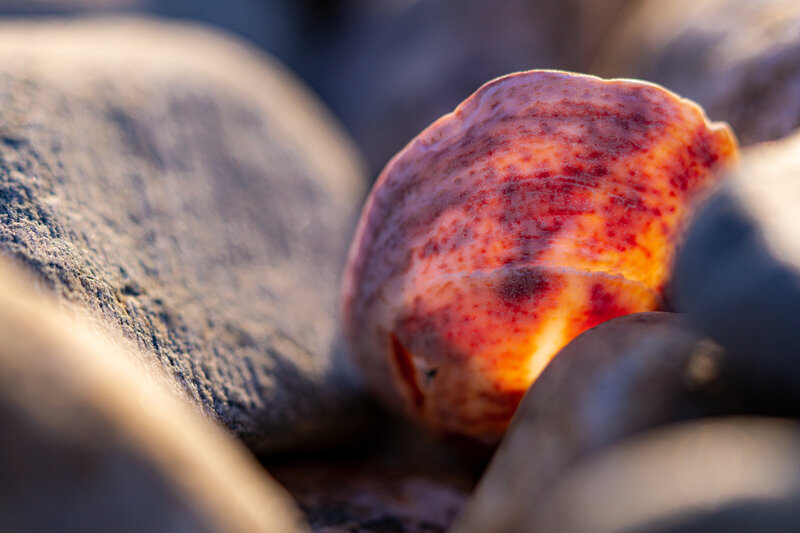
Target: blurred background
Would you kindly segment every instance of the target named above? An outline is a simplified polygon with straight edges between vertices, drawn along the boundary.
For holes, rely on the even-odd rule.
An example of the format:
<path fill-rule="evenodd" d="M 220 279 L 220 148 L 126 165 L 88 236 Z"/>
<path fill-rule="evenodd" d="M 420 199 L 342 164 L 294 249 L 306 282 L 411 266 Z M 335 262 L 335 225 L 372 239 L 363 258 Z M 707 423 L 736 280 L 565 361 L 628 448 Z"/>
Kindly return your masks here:
<path fill-rule="evenodd" d="M 629 0 L 585 1 L 510 0 L 499 2 L 484 0 L 230 0 L 223 2 L 215 0 L 0 0 L 0 16 L 92 15 L 122 13 L 149 14 L 205 23 L 235 33 L 283 61 L 315 90 L 347 127 L 365 154 L 373 178 L 389 158 L 425 126 L 454 107 L 486 81 L 509 72 L 533 68 L 587 70 L 611 23 Z"/>
<path fill-rule="evenodd" d="M 794 76 L 800 44 L 800 10 L 794 0 L 676 0 L 669 2 L 645 0 L 296 0 L 0 0 L 0 17 L 146 14 L 204 23 L 239 36 L 281 60 L 310 85 L 350 131 L 368 159 L 370 174 L 374 177 L 390 157 L 425 126 L 454 107 L 486 81 L 509 72 L 534 68 L 557 68 L 610 76 L 638 77 L 658 82 L 702 104 L 712 118 L 730 121 L 744 145 L 784 136 L 800 123 L 800 108 Z"/>
<path fill-rule="evenodd" d="M 486 81 L 509 72 L 534 68 L 556 68 L 616 77 L 637 77 L 657 82 L 701 104 L 712 118 L 730 121 L 744 145 L 785 136 L 800 123 L 800 101 L 794 76 L 800 44 L 800 9 L 794 0 L 557 0 L 255 0 L 0 0 L 0 17 L 69 15 L 147 14 L 204 23 L 237 35 L 284 62 L 311 87 L 348 128 L 366 157 L 373 179 L 391 156 L 432 121 L 453 108 Z"/>

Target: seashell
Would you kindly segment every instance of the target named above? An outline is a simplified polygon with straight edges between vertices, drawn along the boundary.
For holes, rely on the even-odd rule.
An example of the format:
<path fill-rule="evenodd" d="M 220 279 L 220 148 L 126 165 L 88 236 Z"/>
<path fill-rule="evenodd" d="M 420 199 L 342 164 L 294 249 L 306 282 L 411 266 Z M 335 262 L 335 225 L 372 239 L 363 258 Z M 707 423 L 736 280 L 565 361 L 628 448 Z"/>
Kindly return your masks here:
<path fill-rule="evenodd" d="M 521 398 L 554 355 L 574 337 L 597 324 L 621 315 L 659 309 L 676 248 L 693 206 L 715 180 L 718 170 L 736 159 L 738 148 L 729 126 L 709 122 L 700 107 L 654 84 L 630 80 L 609 80 L 557 71 L 531 71 L 513 74 L 487 83 L 452 112 L 432 124 L 392 159 L 380 175 L 366 203 L 352 245 L 343 283 L 343 326 L 354 356 L 371 388 L 390 405 L 439 432 L 466 435 L 488 443 L 499 440 Z"/>

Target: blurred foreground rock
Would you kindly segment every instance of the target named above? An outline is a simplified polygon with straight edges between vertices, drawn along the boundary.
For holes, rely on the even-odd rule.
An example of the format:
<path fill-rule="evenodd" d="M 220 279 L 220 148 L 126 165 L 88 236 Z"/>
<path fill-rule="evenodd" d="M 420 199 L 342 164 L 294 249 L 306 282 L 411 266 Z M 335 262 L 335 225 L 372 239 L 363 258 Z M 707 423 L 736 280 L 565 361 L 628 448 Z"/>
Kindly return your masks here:
<path fill-rule="evenodd" d="M 743 145 L 783 137 L 800 125 L 800 2 L 791 0 L 645 0 L 612 32 L 593 70 L 599 75 L 636 77 L 657 82 L 700 104 L 712 119 L 730 122 Z"/>
<path fill-rule="evenodd" d="M 611 320 L 578 336 L 554 358 L 525 396 L 500 446 L 463 515 L 459 517 L 453 531 L 461 533 L 509 533 L 525 531 L 563 531 L 558 527 L 531 529 L 532 509 L 541 509 L 538 503 L 567 470 L 593 453 L 630 435 L 668 422 L 718 413 L 737 412 L 739 395 L 726 378 L 727 356 L 717 345 L 688 327 L 679 315 L 667 313 L 639 313 Z"/>
<path fill-rule="evenodd" d="M 358 392 L 345 368 L 336 362 L 335 317 L 340 270 L 363 190 L 362 174 L 354 151 L 322 106 L 280 66 L 235 42 L 204 30 L 135 19 L 93 19 L 85 21 L 43 23 L 5 22 L 0 27 L 0 250 L 25 265 L 58 295 L 129 338 L 147 357 L 160 363 L 204 410 L 213 414 L 254 449 L 267 452 L 310 442 L 321 443 L 320 433 L 348 430 Z"/>
<path fill-rule="evenodd" d="M 776 401 L 785 412 L 800 413 L 800 242 L 800 132 L 786 139 L 753 147 L 745 152 L 741 163 L 697 215 L 688 233 L 685 244 L 679 255 L 674 275 L 675 305 L 685 311 L 695 326 L 728 348 L 736 378 L 751 389 L 755 398 L 776 397 Z"/>
<path fill-rule="evenodd" d="M 800 429 L 795 421 L 763 418 L 729 418 L 692 422 L 644 434 L 580 463 L 563 477 L 540 500 L 531 500 L 524 510 L 526 527 L 515 530 L 569 533 L 779 533 L 800 530 Z"/>
<path fill-rule="evenodd" d="M 292 532 L 301 530 L 299 512 L 284 491 L 267 476 L 246 449 L 205 418 L 197 415 L 184 399 L 169 391 L 164 377 L 96 329 L 69 316 L 43 291 L 3 261 L 0 265 L 0 409 L 0 531 L 43 533 L 141 532 L 160 533 L 217 532 L 221 533 Z"/>
<path fill-rule="evenodd" d="M 339 26 L 328 37 L 330 43 L 307 62 L 309 70 L 306 74 L 351 130 L 370 160 L 374 177 L 391 157 L 426 126 L 455 107 L 488 80 L 511 72 L 536 68 L 585 69 L 617 13 L 630 0 L 567 0 L 556 2 L 544 0 L 510 0 L 499 2 L 480 0 L 423 0 L 412 2 L 389 0 L 366 2 L 351 0 Z"/>

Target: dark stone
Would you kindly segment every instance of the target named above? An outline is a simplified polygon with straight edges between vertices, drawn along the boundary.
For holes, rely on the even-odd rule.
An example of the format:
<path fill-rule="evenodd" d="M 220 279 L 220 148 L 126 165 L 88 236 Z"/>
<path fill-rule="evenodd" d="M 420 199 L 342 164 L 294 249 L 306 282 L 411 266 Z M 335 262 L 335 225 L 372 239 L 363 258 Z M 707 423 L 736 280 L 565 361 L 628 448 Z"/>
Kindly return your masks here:
<path fill-rule="evenodd" d="M 748 386 L 756 397 L 771 396 L 784 412 L 800 413 L 800 285 L 800 143 L 800 133 L 779 142 L 756 146 L 746 151 L 740 164 L 696 216 L 677 261 L 674 276 L 675 305 L 686 313 L 694 325 L 726 347 L 730 354 L 731 369 L 737 373 L 737 379 Z"/>
<path fill-rule="evenodd" d="M 800 429 L 795 421 L 763 418 L 728 418 L 693 422 L 651 432 L 622 443 L 579 464 L 563 476 L 538 500 L 531 499 L 525 511 L 525 527 L 514 531 L 557 531 L 561 533 L 742 533 L 758 532 L 777 533 L 799 530 L 800 522 Z"/>
<path fill-rule="evenodd" d="M 630 11 L 605 44 L 592 72 L 609 77 L 616 76 L 635 77 L 653 81 L 699 103 L 713 120 L 726 120 L 732 125 L 743 145 L 783 137 L 800 125 L 800 4 L 794 0 L 679 0 L 674 1 L 646 0 Z"/>
<path fill-rule="evenodd" d="M 300 514 L 284 491 L 265 475 L 246 449 L 201 415 L 179 395 L 172 392 L 165 377 L 128 352 L 129 348 L 100 333 L 90 319 L 76 320 L 32 282 L 3 261 L 0 265 L 0 396 L 0 531 L 24 533 L 79 533 L 112 531 L 122 533 L 196 533 L 292 532 L 301 530 Z"/>
<path fill-rule="evenodd" d="M 727 377 L 727 359 L 725 353 L 713 342 L 688 327 L 679 315 L 667 313 L 638 313 L 611 320 L 578 336 L 557 355 L 529 390 L 513 419 L 506 435 L 465 511 L 457 520 L 453 533 L 527 531 L 532 510 L 564 473 L 577 462 L 626 437 L 665 423 L 719 413 L 738 412 L 740 395 Z M 562 531 L 551 528 L 540 531 Z"/>
<path fill-rule="evenodd" d="M 0 253 L 26 265 L 49 289 L 130 340 L 147 358 L 158 362 L 203 410 L 213 415 L 257 451 L 268 452 L 303 444 L 324 442 L 320 433 L 347 432 L 361 398 L 348 370 L 337 359 L 335 315 L 338 301 L 339 275 L 363 191 L 362 175 L 355 152 L 321 105 L 280 66 L 229 39 L 201 29 L 136 19 L 92 20 L 44 23 L 6 22 L 0 28 L 0 186 Z"/>

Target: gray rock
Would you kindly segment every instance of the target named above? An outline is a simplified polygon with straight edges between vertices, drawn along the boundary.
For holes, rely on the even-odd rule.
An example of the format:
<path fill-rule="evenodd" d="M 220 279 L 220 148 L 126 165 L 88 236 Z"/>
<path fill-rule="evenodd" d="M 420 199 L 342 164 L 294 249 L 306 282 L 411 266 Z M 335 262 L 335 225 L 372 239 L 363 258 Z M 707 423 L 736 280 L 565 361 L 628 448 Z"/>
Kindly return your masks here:
<path fill-rule="evenodd" d="M 524 527 L 515 531 L 550 531 L 562 533 L 736 533 L 797 531 L 800 527 L 800 431 L 795 421 L 763 418 L 731 418 L 692 422 L 648 433 L 609 450 L 578 465 L 554 484 L 543 499 L 530 501 Z"/>
<path fill-rule="evenodd" d="M 362 175 L 354 149 L 320 104 L 280 66 L 234 41 L 205 30 L 135 19 L 94 20 L 44 23 L 6 22 L 0 31 L 0 252 L 23 263 L 61 297 L 124 335 L 151 359 L 159 362 L 202 409 L 214 415 L 255 450 L 268 452 L 318 440 L 320 430 L 346 430 L 352 403 L 360 399 L 347 369 L 337 362 L 335 314 L 340 270 L 363 190 Z"/>
<path fill-rule="evenodd" d="M 659 83 L 701 104 L 713 119 L 727 121 L 732 125 L 743 145 L 780 138 L 800 126 L 800 4 L 794 0 L 677 0 L 673 1 L 645 0 L 613 31 L 593 69 L 594 73 L 606 76 L 625 76 L 642 78 Z"/>
<path fill-rule="evenodd" d="M 741 163 L 696 216 L 677 259 L 674 276 L 675 305 L 686 313 L 696 327 L 714 338 L 729 350 L 731 366 L 739 381 L 748 386 L 756 397 L 774 396 L 784 411 L 800 412 L 800 356 L 800 329 L 797 324 L 800 313 L 800 148 L 800 131 L 793 136 L 778 142 L 759 145 L 745 151 Z"/>
<path fill-rule="evenodd" d="M 245 448 L 199 414 L 183 398 L 170 390 L 164 377 L 137 358 L 112 334 L 100 331 L 90 321 L 73 318 L 44 292 L 3 260 L 0 264 L 0 416 L 0 531 L 20 533 L 91 533 L 95 532 L 216 533 L 296 532 L 302 529 L 299 512 L 285 492 L 261 470 Z"/>
<path fill-rule="evenodd" d="M 530 511 L 572 465 L 605 447 L 635 433 L 669 422 L 717 413 L 736 412 L 738 393 L 726 378 L 726 356 L 717 345 L 688 327 L 679 315 L 667 313 L 639 313 L 610 320 L 580 335 L 559 353 L 532 386 L 523 400 L 498 450 L 479 484 L 474 496 L 451 531 L 460 533 L 529 531 Z M 558 527 L 540 531 L 561 531 Z"/>

